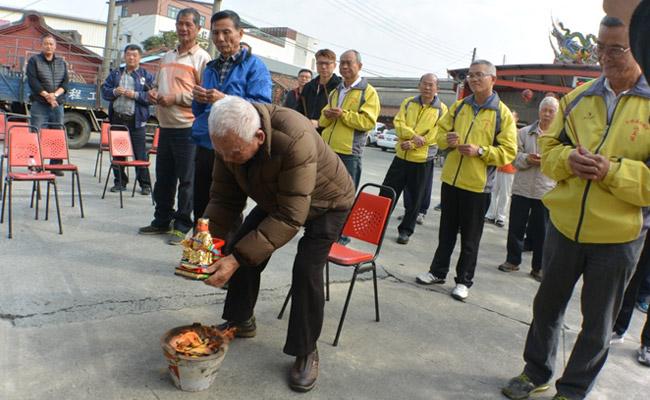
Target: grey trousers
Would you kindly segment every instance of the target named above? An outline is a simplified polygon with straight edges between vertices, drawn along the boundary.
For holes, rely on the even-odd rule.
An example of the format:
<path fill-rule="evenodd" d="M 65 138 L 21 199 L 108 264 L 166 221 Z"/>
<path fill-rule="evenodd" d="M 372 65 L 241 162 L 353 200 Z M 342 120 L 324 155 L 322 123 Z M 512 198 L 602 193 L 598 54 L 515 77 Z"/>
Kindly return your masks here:
<path fill-rule="evenodd" d="M 644 240 L 643 236 L 631 242 L 619 244 L 580 244 L 565 237 L 551 223 L 547 232 L 542 263 L 543 279 L 533 302 L 533 320 L 529 329 L 524 352 L 525 367 L 524 372 L 536 384 L 546 383 L 552 378 L 556 362 L 557 349 L 565 311 L 577 281 L 582 275 L 581 310 L 583 318 L 582 326 L 563 374 L 556 382 L 557 393 L 572 399 L 584 399 L 593 386 L 596 378 L 607 358 L 613 323 L 620 309 L 625 289 L 634 271 Z"/>

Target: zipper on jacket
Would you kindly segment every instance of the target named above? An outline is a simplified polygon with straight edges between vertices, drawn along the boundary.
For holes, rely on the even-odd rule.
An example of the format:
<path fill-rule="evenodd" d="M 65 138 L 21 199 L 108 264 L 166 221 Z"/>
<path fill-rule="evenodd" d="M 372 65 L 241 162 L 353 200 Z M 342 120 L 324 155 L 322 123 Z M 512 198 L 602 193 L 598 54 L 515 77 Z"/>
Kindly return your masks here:
<path fill-rule="evenodd" d="M 589 180 L 586 185 L 584 191 L 581 203 L 581 207 L 580 214 L 578 222 L 574 239 L 575 242 L 579 242 L 578 238 L 580 233 L 584 217 L 587 196 L 592 182 L 593 181 Z M 601 141 L 594 151 L 594 154 L 598 154 L 608 136 L 609 131 L 620 100 L 620 97 L 616 103 L 614 110 L 612 113 L 612 117 L 608 119 L 606 127 Z"/>
<path fill-rule="evenodd" d="M 462 164 L 464 157 L 461 153 L 461 158 L 459 162 L 458 166 L 452 185 L 455 186 Z M 476 113 L 473 118 L 466 135 L 463 144 L 467 144 L 467 140 L 468 138 L 478 113 Z"/>

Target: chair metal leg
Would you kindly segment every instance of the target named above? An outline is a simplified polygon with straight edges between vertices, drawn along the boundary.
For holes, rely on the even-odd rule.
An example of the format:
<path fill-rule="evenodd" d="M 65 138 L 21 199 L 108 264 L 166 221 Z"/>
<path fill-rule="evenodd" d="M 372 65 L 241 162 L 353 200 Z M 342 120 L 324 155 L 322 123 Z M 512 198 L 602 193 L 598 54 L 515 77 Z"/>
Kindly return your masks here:
<path fill-rule="evenodd" d="M 49 220 L 49 208 L 50 190 L 50 181 L 47 181 L 46 196 L 46 209 L 45 220 Z"/>
<path fill-rule="evenodd" d="M 80 178 L 78 170 L 73 172 L 73 177 L 76 173 L 77 178 L 76 179 L 77 185 L 77 189 L 81 214 L 81 218 L 84 218 L 84 213 L 83 206 L 81 189 L 80 184 Z"/>
<path fill-rule="evenodd" d="M 326 280 L 326 295 L 325 300 L 328 301 L 330 300 L 329 278 L 329 262 L 326 262 L 325 270 Z"/>
<path fill-rule="evenodd" d="M 74 207 L 75 205 L 74 194 L 75 196 L 75 175 L 74 170 L 71 175 L 72 178 L 71 183 L 71 207 Z"/>
<path fill-rule="evenodd" d="M 36 196 L 35 215 L 35 219 L 38 220 L 39 218 L 39 203 L 41 198 L 40 189 L 40 182 L 36 182 Z"/>
<path fill-rule="evenodd" d="M 36 181 L 33 181 L 32 186 L 31 196 L 30 203 L 30 208 L 33 208 L 34 206 L 34 199 L 36 188 Z"/>
<path fill-rule="evenodd" d="M 105 197 L 105 193 L 107 188 L 108 182 L 110 175 L 110 173 L 108 173 L 106 178 L 105 185 L 103 191 L 102 197 L 100 198 L 104 199 Z"/>
<path fill-rule="evenodd" d="M 12 237 L 12 182 L 13 181 L 9 180 L 8 185 L 8 192 L 9 190 L 8 199 L 8 238 L 11 239 Z"/>
<path fill-rule="evenodd" d="M 332 346 L 337 346 L 338 344 L 344 321 L 347 311 L 356 279 L 357 278 L 359 265 L 356 265 L 353 274 L 348 292 L 342 313 L 340 321 L 338 327 L 335 339 Z"/>
<path fill-rule="evenodd" d="M 102 166 L 103 162 L 103 151 L 100 146 L 99 166 L 99 171 L 98 182 L 101 183 Z M 107 175 L 110 175 L 110 171 L 109 174 Z"/>
<path fill-rule="evenodd" d="M 283 317 L 284 312 L 291 297 L 292 293 L 291 288 L 290 288 L 285 299 L 282 307 L 279 314 L 278 313 L 277 319 L 282 319 Z"/>
<path fill-rule="evenodd" d="M 0 223 L 4 223 L 4 218 L 5 202 L 7 187 L 7 183 L 6 180 L 3 184 L 2 195 L 2 208 L 0 214 Z"/>
<path fill-rule="evenodd" d="M 93 177 L 96 177 L 97 175 L 98 168 L 100 155 L 101 151 L 101 145 L 100 143 L 96 157 L 96 161 L 94 169 Z M 100 181 L 101 183 L 101 179 L 100 177 Z"/>
<path fill-rule="evenodd" d="M 132 198 L 135 197 L 135 192 L 137 181 L 138 180 L 134 178 L 133 181 L 134 182 L 133 185 L 132 194 Z"/>
<path fill-rule="evenodd" d="M 375 312 L 376 310 L 376 321 L 379 322 L 380 320 L 379 308 L 378 297 L 378 287 L 377 280 L 376 265 L 374 261 L 372 263 L 373 284 L 374 288 Z"/>
<path fill-rule="evenodd" d="M 54 187 L 55 202 L 56 206 L 58 223 L 59 229 L 59 234 L 63 235 L 62 228 L 61 219 L 59 201 L 57 188 L 55 179 L 54 181 L 53 179 L 52 183 Z M 48 199 L 49 201 L 49 197 L 48 195 Z"/>
<path fill-rule="evenodd" d="M 120 203 L 120 208 L 123 208 L 123 191 L 121 190 L 122 186 L 123 186 L 121 177 L 121 173 L 118 173 L 118 185 L 120 189 L 119 191 Z M 110 173 L 109 174 L 110 176 Z"/>

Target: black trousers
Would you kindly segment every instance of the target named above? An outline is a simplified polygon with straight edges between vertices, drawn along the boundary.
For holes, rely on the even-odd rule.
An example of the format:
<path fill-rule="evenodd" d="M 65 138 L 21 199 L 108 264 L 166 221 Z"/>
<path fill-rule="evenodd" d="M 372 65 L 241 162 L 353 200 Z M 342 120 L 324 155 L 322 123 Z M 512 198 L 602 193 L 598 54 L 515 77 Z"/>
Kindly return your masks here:
<path fill-rule="evenodd" d="M 160 131 L 158 151 L 156 158 L 156 180 L 153 192 L 153 196 L 155 203 L 154 219 L 150 225 L 160 227 L 167 227 L 173 219 L 173 228 L 182 232 L 188 232 L 193 226 L 192 216 L 193 206 L 193 191 L 195 156 L 196 146 L 191 138 L 191 127 L 178 129 L 161 127 Z M 178 195 L 175 211 L 174 206 L 177 188 L 178 186 Z"/>
<path fill-rule="evenodd" d="M 194 213 L 195 225 L 197 220 L 202 217 L 205 210 L 210 199 L 210 191 L 212 180 L 212 173 L 215 155 L 213 150 L 205 148 L 201 146 L 196 146 L 196 154 L 194 174 Z"/>
<path fill-rule="evenodd" d="M 350 210 L 341 211 L 329 211 L 306 222 L 304 233 L 298 244 L 298 250 L 293 264 L 291 289 L 292 297 L 288 329 L 284 350 L 286 354 L 294 356 L 304 356 L 314 351 L 322 328 L 324 313 L 324 293 L 323 270 L 332 244 L 337 240 Z M 260 286 L 260 276 L 270 259 L 266 259 L 257 266 L 241 266 L 231 277 L 224 307 L 223 318 L 230 321 L 244 321 L 253 316 Z M 246 218 L 229 243 L 226 252 L 249 232 L 256 229 L 268 214 L 259 207 L 255 207 Z"/>
<path fill-rule="evenodd" d="M 614 330 L 616 333 L 621 335 L 627 331 L 632 317 L 637 299 L 640 286 L 650 274 L 650 234 L 646 234 L 646 238 L 642 252 L 636 267 L 636 270 L 629 283 L 624 296 L 622 306 L 615 323 Z M 641 341 L 644 346 L 650 346 L 650 317 L 646 317 L 646 321 L 641 334 Z"/>
<path fill-rule="evenodd" d="M 507 242 L 507 256 L 506 261 L 514 265 L 520 265 L 524 246 L 524 236 L 527 232 L 532 247 L 533 254 L 532 259 L 532 271 L 540 271 L 542 264 L 543 247 L 548 219 L 548 212 L 541 200 L 526 197 L 517 195 L 512 195 L 510 208 L 508 233 Z"/>
<path fill-rule="evenodd" d="M 431 202 L 432 189 L 434 173 L 434 162 L 433 158 L 427 168 L 429 176 L 426 181 L 425 189 L 422 195 L 421 202 L 419 209 L 419 213 L 426 215 L 430 206 Z M 405 187 L 404 192 L 404 205 L 405 209 L 413 207 L 413 195 L 410 191 L 408 187 Z"/>
<path fill-rule="evenodd" d="M 393 207 L 397 204 L 397 201 L 404 190 L 409 191 L 414 197 L 414 201 L 409 203 L 405 202 L 405 215 L 398 227 L 398 233 L 410 236 L 414 233 L 417 218 L 422 200 L 423 194 L 426 188 L 426 183 L 430 178 L 430 172 L 433 161 L 429 161 L 422 163 L 409 162 L 395 156 L 392 162 L 383 181 L 383 185 L 391 187 L 395 190 L 397 197 Z M 379 194 L 386 197 L 388 194 L 383 191 Z"/>
<path fill-rule="evenodd" d="M 441 202 L 442 206 L 439 233 L 439 243 L 430 267 L 430 272 L 436 277 L 445 279 L 450 269 L 450 259 L 455 246 L 459 229 L 461 238 L 461 249 L 456 268 L 456 275 L 455 282 L 471 288 L 477 261 L 479 247 L 484 225 L 484 216 L 488 208 L 490 193 L 479 193 L 467 191 L 442 182 L 441 191 Z"/>
<path fill-rule="evenodd" d="M 534 384 L 541 384 L 549 381 L 553 375 L 565 311 L 578 280 L 582 278 L 583 284 L 580 296 L 582 319 L 581 329 L 562 375 L 556 382 L 557 394 L 577 400 L 584 399 L 593 386 L 597 376 L 607 359 L 614 320 L 620 308 L 626 286 L 634 271 L 643 243 L 642 237 L 630 242 L 618 244 L 580 244 L 566 237 L 550 223 L 545 243 L 543 263 L 543 278 L 533 303 L 533 319 L 528 332 L 524 353 L 525 366 L 524 371 Z"/>
<path fill-rule="evenodd" d="M 128 127 L 133 149 L 135 160 L 147 160 L 146 147 L 146 134 L 144 126 L 137 128 L 135 125 L 135 117 L 131 117 L 130 119 L 120 119 L 117 115 L 113 115 L 111 119 L 110 123 L 114 125 L 123 125 Z M 136 170 L 136 177 L 141 188 L 150 187 L 151 183 L 149 169 L 145 167 L 138 167 Z M 119 185 L 118 173 L 121 175 L 121 182 L 125 187 L 128 183 L 128 176 L 126 175 L 124 167 L 113 167 L 114 179 L 114 184 Z"/>

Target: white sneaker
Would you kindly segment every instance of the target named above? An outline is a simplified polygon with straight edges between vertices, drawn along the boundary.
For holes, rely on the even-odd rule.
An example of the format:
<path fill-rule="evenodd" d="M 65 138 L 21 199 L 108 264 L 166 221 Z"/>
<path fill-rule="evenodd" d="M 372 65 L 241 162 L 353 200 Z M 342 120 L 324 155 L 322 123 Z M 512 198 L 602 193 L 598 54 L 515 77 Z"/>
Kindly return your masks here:
<path fill-rule="evenodd" d="M 443 284 L 445 283 L 445 279 L 443 279 L 436 277 L 430 272 L 426 272 L 426 273 L 421 274 L 416 277 L 416 282 L 422 284 L 428 285 L 435 284 Z"/>
<path fill-rule="evenodd" d="M 452 297 L 457 300 L 463 301 L 467 298 L 469 294 L 469 290 L 467 286 L 462 284 L 457 284 L 453 290 L 451 294 Z"/>
<path fill-rule="evenodd" d="M 641 346 L 638 350 L 638 361 L 645 366 L 646 366 L 650 367 L 650 346 Z"/>
<path fill-rule="evenodd" d="M 423 225 L 424 223 L 425 218 L 425 214 L 419 213 L 416 219 L 416 223 L 419 225 Z"/>
<path fill-rule="evenodd" d="M 621 334 L 619 334 L 615 332 L 613 332 L 610 341 L 610 345 L 624 343 L 625 337 L 625 333 Z"/>

